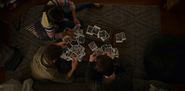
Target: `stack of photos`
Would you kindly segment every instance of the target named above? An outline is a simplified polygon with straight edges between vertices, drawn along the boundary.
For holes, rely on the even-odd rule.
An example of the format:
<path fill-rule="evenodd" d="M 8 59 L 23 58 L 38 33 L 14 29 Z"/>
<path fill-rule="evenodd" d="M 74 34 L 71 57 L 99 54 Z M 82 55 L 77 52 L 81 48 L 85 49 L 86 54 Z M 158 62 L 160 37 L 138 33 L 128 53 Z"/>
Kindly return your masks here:
<path fill-rule="evenodd" d="M 67 48 L 63 48 L 63 54 L 59 57 L 62 58 L 68 61 L 75 59 L 77 59 L 80 63 L 85 55 L 85 51 L 84 53 L 85 49 L 83 46 L 79 45 L 72 45 L 69 41 L 67 44 Z"/>
<path fill-rule="evenodd" d="M 93 26 L 88 25 L 88 27 L 86 33 L 86 34 L 91 35 L 95 35 L 97 38 L 101 38 L 102 41 L 104 41 L 110 37 L 110 36 L 107 32 L 106 30 L 101 30 L 101 28 L 95 25 Z"/>
<path fill-rule="evenodd" d="M 65 32 L 68 30 L 74 30 L 74 34 L 71 36 L 67 36 L 69 35 L 64 36 L 62 40 L 68 42 L 72 42 L 73 41 L 78 43 L 79 44 L 86 42 L 85 41 L 85 35 L 83 34 L 83 30 L 79 28 L 82 26 L 79 24 L 77 24 L 73 29 L 67 28 L 64 29 L 64 33 Z"/>
<path fill-rule="evenodd" d="M 117 33 L 115 37 L 116 37 L 116 43 L 122 43 L 125 39 L 126 41 L 126 37 L 124 32 L 119 32 L 121 33 Z"/>
<path fill-rule="evenodd" d="M 75 59 L 77 59 L 80 63 L 85 55 L 85 48 L 79 44 L 86 42 L 85 41 L 85 35 L 83 34 L 83 30 L 79 28 L 82 26 L 79 24 L 77 24 L 73 29 L 67 28 L 64 29 L 64 33 L 65 32 L 69 30 L 74 30 L 74 34 L 71 36 L 67 36 L 69 35 L 64 36 L 62 40 L 69 43 L 67 43 L 67 48 L 63 48 L 63 54 L 59 57 L 62 58 L 68 61 Z M 73 41 L 78 43 L 78 45 L 73 45 L 71 44 L 72 42 Z"/>
<path fill-rule="evenodd" d="M 114 56 L 118 58 L 119 56 L 119 52 L 117 48 L 112 48 L 112 45 L 110 44 L 105 44 L 102 46 L 100 47 L 102 48 L 98 48 L 94 41 L 92 41 L 92 42 L 88 44 L 88 45 L 92 51 L 95 51 L 93 52 L 99 55 L 103 55 L 105 51 L 106 52 L 109 52 Z"/>

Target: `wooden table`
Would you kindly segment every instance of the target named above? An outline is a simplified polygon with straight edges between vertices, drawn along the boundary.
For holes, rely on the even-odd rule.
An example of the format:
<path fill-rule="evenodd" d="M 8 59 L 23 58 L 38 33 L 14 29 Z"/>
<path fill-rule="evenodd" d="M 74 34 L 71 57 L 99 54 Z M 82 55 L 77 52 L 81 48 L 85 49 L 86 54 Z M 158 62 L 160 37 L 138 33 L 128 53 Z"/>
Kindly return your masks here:
<path fill-rule="evenodd" d="M 119 58 L 124 59 L 126 59 L 126 41 L 127 40 L 123 41 L 123 43 L 116 43 L 115 37 L 116 33 L 125 32 L 125 30 L 123 29 L 114 29 L 113 33 L 112 42 L 111 43 L 113 48 L 117 48 L 119 51 Z M 84 44 L 80 44 L 84 47 L 85 47 L 85 51 L 86 55 L 84 56 L 82 61 L 89 61 L 90 55 L 94 52 L 92 51 L 91 50 L 88 45 L 90 43 L 93 41 L 95 42 L 99 49 L 103 44 L 104 46 L 104 43 L 102 42 L 97 41 L 88 39 L 85 39 L 85 43 Z M 84 35 L 86 31 L 84 28 Z M 126 36 L 126 33 L 125 34 Z"/>

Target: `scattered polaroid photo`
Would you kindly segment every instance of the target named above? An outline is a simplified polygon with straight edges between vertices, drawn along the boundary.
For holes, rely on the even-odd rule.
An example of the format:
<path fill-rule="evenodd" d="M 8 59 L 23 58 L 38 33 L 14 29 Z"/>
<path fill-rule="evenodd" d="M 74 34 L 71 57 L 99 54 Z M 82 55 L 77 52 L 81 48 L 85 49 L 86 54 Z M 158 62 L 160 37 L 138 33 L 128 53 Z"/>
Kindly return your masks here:
<path fill-rule="evenodd" d="M 126 37 L 124 32 L 121 32 L 123 36 L 123 39 L 121 40 L 126 40 Z"/>
<path fill-rule="evenodd" d="M 123 39 L 122 41 L 123 37 L 123 34 L 122 33 L 118 33 L 117 35 L 116 33 L 116 43 L 122 43 Z"/>
<path fill-rule="evenodd" d="M 113 51 L 112 52 L 113 55 L 118 55 L 119 53 L 117 48 L 112 48 Z"/>
<path fill-rule="evenodd" d="M 112 48 L 106 48 L 105 50 L 106 52 L 110 52 L 112 54 L 113 51 Z"/>
<path fill-rule="evenodd" d="M 67 46 L 69 49 L 72 49 L 73 45 L 69 42 L 68 41 Z"/>
<path fill-rule="evenodd" d="M 84 43 L 85 41 L 85 37 L 81 36 L 78 37 L 78 42 L 80 43 Z"/>
<path fill-rule="evenodd" d="M 98 48 L 94 41 L 92 41 L 92 42 L 88 44 L 88 45 L 93 52 L 96 48 Z"/>
<path fill-rule="evenodd" d="M 69 57 L 72 59 L 77 59 L 78 55 L 75 53 L 73 51 Z"/>
<path fill-rule="evenodd" d="M 80 35 L 84 35 L 83 30 L 81 29 L 79 29 L 78 32 Z"/>
<path fill-rule="evenodd" d="M 105 49 L 108 48 L 107 44 L 103 44 L 105 45 L 101 46 L 102 49 L 105 53 Z"/>
<path fill-rule="evenodd" d="M 63 37 L 62 39 L 63 40 L 61 41 L 70 42 L 70 36 L 67 35 Z"/>
<path fill-rule="evenodd" d="M 64 47 L 63 50 L 64 55 L 66 52 L 67 54 L 68 49 L 69 48 Z"/>
<path fill-rule="evenodd" d="M 94 52 L 95 53 L 98 55 L 103 55 L 104 52 L 103 51 L 101 48 L 97 48 Z"/>
<path fill-rule="evenodd" d="M 110 44 L 105 45 L 108 47 L 106 48 L 112 48 L 112 45 Z"/>
<path fill-rule="evenodd" d="M 85 56 L 86 54 L 84 51 L 81 55 L 80 53 L 81 56 Z"/>
<path fill-rule="evenodd" d="M 70 38 L 70 40 L 75 41 L 76 41 L 77 35 L 73 34 Z"/>
<path fill-rule="evenodd" d="M 95 25 L 93 28 L 92 32 L 94 35 L 98 35 L 98 33 L 101 29 L 101 28 Z"/>
<path fill-rule="evenodd" d="M 77 51 L 79 47 L 78 45 L 73 45 L 73 49 L 72 47 L 73 50 L 71 51 Z"/>
<path fill-rule="evenodd" d="M 125 39 L 126 41 L 126 37 L 124 32 L 119 32 L 121 33 L 117 33 L 115 36 L 116 40 L 116 43 L 122 43 Z"/>
<path fill-rule="evenodd" d="M 105 34 L 105 30 L 100 30 L 98 34 L 98 38 L 103 37 L 107 36 Z"/>
<path fill-rule="evenodd" d="M 82 25 L 78 24 L 72 29 L 75 31 L 79 30 L 81 26 Z"/>
<path fill-rule="evenodd" d="M 63 32 L 66 32 L 67 30 L 71 30 L 71 28 L 68 28 L 66 27 Z"/>
<path fill-rule="evenodd" d="M 86 34 L 93 35 L 92 31 L 93 29 L 93 27 L 89 25 L 88 26 L 88 27 L 86 31 Z"/>
<path fill-rule="evenodd" d="M 102 41 L 104 41 L 110 37 L 110 36 L 105 30 L 105 37 L 101 37 Z"/>
<path fill-rule="evenodd" d="M 77 59 L 80 63 L 81 62 L 84 56 L 80 55 L 79 55 Z"/>
<path fill-rule="evenodd" d="M 79 48 L 79 51 L 84 52 L 85 50 L 85 48 L 83 46 L 79 45 L 78 44 Z"/>

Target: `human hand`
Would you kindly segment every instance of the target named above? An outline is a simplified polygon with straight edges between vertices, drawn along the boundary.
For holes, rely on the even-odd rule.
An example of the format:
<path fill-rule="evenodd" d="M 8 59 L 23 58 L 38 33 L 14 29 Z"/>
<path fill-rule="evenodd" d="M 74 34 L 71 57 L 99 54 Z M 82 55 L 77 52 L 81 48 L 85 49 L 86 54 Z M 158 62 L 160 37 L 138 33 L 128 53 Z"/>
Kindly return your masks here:
<path fill-rule="evenodd" d="M 110 57 L 112 59 L 114 59 L 114 56 L 109 52 L 104 52 L 104 55 L 106 55 Z"/>
<path fill-rule="evenodd" d="M 74 18 L 74 23 L 75 25 L 80 24 L 79 20 L 76 18 Z"/>
<path fill-rule="evenodd" d="M 67 47 L 67 42 L 63 41 L 61 42 L 55 43 L 55 45 L 57 45 L 61 47 Z"/>
<path fill-rule="evenodd" d="M 62 36 L 69 35 L 67 36 L 72 36 L 74 34 L 74 30 L 68 30 L 62 34 L 64 35 Z"/>
<path fill-rule="evenodd" d="M 89 62 L 94 62 L 98 55 L 96 54 L 91 54 L 90 57 Z"/>
<path fill-rule="evenodd" d="M 72 65 L 72 67 L 73 72 L 76 68 L 78 64 L 78 61 L 75 59 L 73 59 L 72 62 L 71 67 Z"/>

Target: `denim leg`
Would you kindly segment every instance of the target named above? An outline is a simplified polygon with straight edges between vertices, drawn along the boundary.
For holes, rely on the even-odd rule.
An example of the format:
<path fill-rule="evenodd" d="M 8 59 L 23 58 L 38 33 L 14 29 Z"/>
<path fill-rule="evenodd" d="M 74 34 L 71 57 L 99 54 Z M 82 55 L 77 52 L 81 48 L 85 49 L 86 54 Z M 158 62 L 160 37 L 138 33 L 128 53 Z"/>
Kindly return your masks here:
<path fill-rule="evenodd" d="M 71 15 L 67 17 L 72 23 L 73 22 L 73 23 L 74 25 L 73 28 L 74 28 L 75 25 L 73 21 L 74 20 L 72 15 Z M 77 17 L 77 18 L 79 21 L 81 25 L 81 28 L 84 28 L 84 23 L 82 19 L 81 21 L 81 19 Z"/>
<path fill-rule="evenodd" d="M 84 3 L 75 5 L 75 8 L 76 12 L 80 11 L 84 9 L 89 8 L 93 6 L 94 6 L 94 4 L 90 2 L 86 3 Z M 71 12 L 70 9 L 67 7 L 65 7 L 61 9 L 65 10 L 64 11 L 66 17 L 73 14 Z"/>

